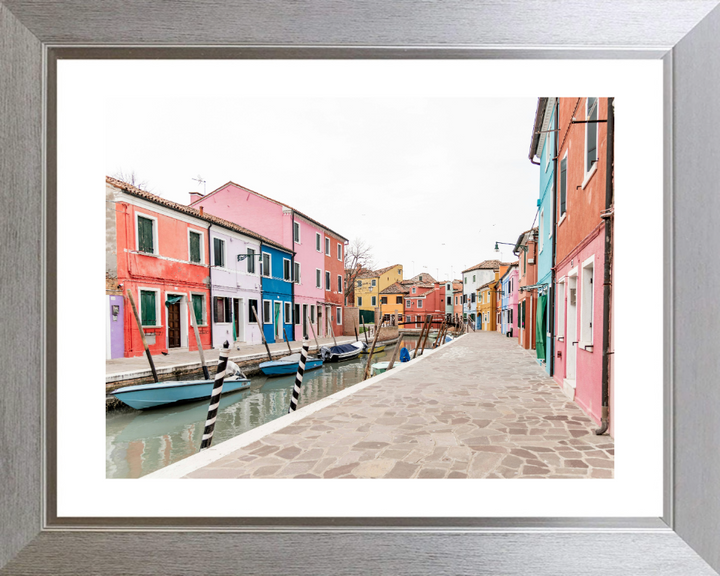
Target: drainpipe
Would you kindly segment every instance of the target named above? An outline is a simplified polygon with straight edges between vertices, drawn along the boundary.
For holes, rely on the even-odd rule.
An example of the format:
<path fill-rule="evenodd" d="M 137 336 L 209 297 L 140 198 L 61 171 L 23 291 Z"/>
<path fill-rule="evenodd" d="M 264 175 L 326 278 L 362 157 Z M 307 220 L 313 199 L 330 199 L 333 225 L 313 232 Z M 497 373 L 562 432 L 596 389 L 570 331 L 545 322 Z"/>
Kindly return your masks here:
<path fill-rule="evenodd" d="M 601 435 L 607 431 L 609 424 L 609 377 L 610 317 L 610 303 L 612 280 L 611 268 L 612 264 L 613 196 L 614 140 L 614 98 L 608 98 L 607 145 L 606 188 L 605 210 L 601 215 L 605 223 L 604 277 L 603 290 L 603 347 L 602 370 L 602 402 L 601 427 L 595 430 L 595 435 Z"/>
<path fill-rule="evenodd" d="M 295 285 L 296 281 L 294 277 L 295 271 L 294 263 L 295 255 L 295 242 L 294 238 L 295 220 L 295 212 L 293 208 L 292 213 L 292 221 L 291 230 L 292 244 L 291 263 L 292 271 L 291 275 L 292 283 L 291 281 L 292 315 L 293 322 L 292 329 L 292 335 L 293 341 L 296 341 L 295 328 L 297 324 L 297 320 L 295 317 L 296 304 L 295 303 Z"/>
<path fill-rule="evenodd" d="M 212 265 L 212 247 L 210 230 L 213 224 L 209 222 L 208 231 L 208 255 L 210 260 L 209 263 L 210 295 L 209 309 L 207 312 L 208 322 L 210 330 L 211 347 L 212 349 L 214 343 L 213 332 L 213 323 L 214 311 L 213 300 Z M 204 208 L 200 207 L 201 216 Z"/>

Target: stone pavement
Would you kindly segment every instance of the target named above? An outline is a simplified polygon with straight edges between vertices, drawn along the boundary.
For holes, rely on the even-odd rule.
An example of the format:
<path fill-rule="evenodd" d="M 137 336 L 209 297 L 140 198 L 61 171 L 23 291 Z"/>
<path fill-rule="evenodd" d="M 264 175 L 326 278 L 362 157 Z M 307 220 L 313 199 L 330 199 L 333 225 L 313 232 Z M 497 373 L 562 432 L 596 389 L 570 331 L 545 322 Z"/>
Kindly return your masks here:
<path fill-rule="evenodd" d="M 184 476 L 194 478 L 612 478 L 615 446 L 611 437 L 594 435 L 595 424 L 563 392 L 516 340 L 494 333 L 477 331 L 463 337 L 399 372 L 332 404 Z"/>

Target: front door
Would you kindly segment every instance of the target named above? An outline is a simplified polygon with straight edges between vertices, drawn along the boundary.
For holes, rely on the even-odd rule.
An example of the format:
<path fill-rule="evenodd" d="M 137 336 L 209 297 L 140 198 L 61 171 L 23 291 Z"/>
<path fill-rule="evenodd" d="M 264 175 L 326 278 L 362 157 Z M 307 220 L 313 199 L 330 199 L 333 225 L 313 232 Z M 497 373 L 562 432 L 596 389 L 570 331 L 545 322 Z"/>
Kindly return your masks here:
<path fill-rule="evenodd" d="M 280 302 L 274 302 L 274 308 L 273 321 L 276 341 L 279 341 L 283 339 L 282 329 L 281 304 Z"/>
<path fill-rule="evenodd" d="M 241 312 L 242 308 L 240 299 L 233 298 L 233 311 L 234 333 L 234 337 L 236 341 L 244 341 L 243 324 L 241 316 Z"/>
<path fill-rule="evenodd" d="M 181 346 L 180 327 L 180 303 L 179 302 L 168 305 L 168 348 L 176 348 Z"/>
<path fill-rule="evenodd" d="M 578 342 L 577 333 L 577 276 L 571 276 L 568 280 L 567 311 L 567 333 L 566 354 L 567 358 L 566 373 L 566 379 L 574 381 L 576 377 L 576 369 L 577 347 Z"/>
<path fill-rule="evenodd" d="M 302 316 L 303 322 L 303 338 L 308 338 L 307 318 L 308 314 L 308 308 L 306 304 L 303 304 L 302 309 L 303 307 L 303 312 Z"/>
<path fill-rule="evenodd" d="M 323 318 L 323 306 L 319 305 L 317 307 L 317 315 L 318 313 L 317 322 L 317 331 L 316 333 L 318 337 L 322 336 L 322 332 L 323 324 L 322 320 Z"/>

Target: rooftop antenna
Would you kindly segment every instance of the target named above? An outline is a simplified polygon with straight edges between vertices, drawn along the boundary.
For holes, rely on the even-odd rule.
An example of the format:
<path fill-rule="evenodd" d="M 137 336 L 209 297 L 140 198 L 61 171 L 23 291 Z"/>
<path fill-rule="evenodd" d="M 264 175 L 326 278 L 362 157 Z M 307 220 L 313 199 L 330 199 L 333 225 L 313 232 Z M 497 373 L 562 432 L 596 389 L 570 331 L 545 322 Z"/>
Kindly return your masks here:
<path fill-rule="evenodd" d="M 191 178 L 199 184 L 203 184 L 203 195 L 206 195 L 206 180 L 203 179 L 199 174 L 196 178 Z"/>

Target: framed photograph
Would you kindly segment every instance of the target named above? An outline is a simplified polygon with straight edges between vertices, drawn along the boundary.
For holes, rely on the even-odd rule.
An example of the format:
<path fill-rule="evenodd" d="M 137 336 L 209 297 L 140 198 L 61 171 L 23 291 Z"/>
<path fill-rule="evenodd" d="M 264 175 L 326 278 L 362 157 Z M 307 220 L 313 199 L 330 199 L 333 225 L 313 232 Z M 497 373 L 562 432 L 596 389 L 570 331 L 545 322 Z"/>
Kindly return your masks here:
<path fill-rule="evenodd" d="M 720 493 L 712 479 L 720 475 L 717 372 L 714 304 L 708 295 L 720 278 L 708 257 L 716 228 L 720 107 L 714 97 L 720 87 L 720 65 L 717 60 L 720 14 L 717 0 L 668 1 L 662 7 L 625 2 L 610 8 L 584 2 L 562 7 L 553 2 L 449 5 L 412 2 L 333 6 L 314 1 L 303 7 L 276 4 L 226 3 L 190 7 L 192 18 L 179 18 L 176 5 L 105 3 L 101 11 L 87 1 L 42 5 L 25 0 L 0 1 L 0 111 L 0 186 L 5 207 L 3 214 L 2 284 L 8 318 L 1 325 L 5 379 L 2 400 L 0 565 L 6 573 L 426 573 L 526 574 L 530 567 L 537 574 L 716 574 L 720 568 L 717 535 L 720 525 Z M 297 71 L 314 61 L 340 86 L 352 84 L 342 76 L 362 62 L 402 75 L 401 65 L 413 64 L 428 78 L 467 74 L 482 60 L 522 77 L 522 65 L 583 61 L 619 78 L 639 60 L 655 67 L 664 125 L 648 129 L 653 145 L 646 178 L 632 181 L 638 218 L 656 222 L 651 234 L 630 237 L 634 248 L 627 256 L 629 273 L 648 305 L 629 309 L 623 360 L 630 364 L 635 350 L 634 382 L 656 381 L 663 395 L 647 402 L 662 412 L 662 426 L 648 428 L 647 451 L 662 445 L 663 465 L 645 470 L 657 484 L 655 508 L 632 507 L 609 514 L 589 504 L 593 496 L 556 492 L 571 512 L 546 515 L 534 508 L 530 490 L 525 505 L 503 517 L 479 506 L 473 495 L 447 480 L 418 480 L 420 488 L 405 495 L 369 488 L 366 480 L 351 481 L 336 499 L 299 480 L 281 481 L 254 494 L 240 492 L 225 480 L 172 480 L 183 486 L 162 514 L 154 505 L 160 483 L 112 480 L 100 497 L 109 507 L 97 506 L 87 482 L 104 481 L 104 463 L 77 464 L 101 444 L 94 433 L 92 413 L 66 410 L 73 401 L 73 373 L 81 381 L 93 362 L 83 356 L 83 339 L 92 340 L 93 322 L 73 313 L 73 296 L 58 267 L 82 266 L 93 246 L 68 248 L 62 222 L 82 220 L 83 212 L 61 189 L 71 165 L 58 142 L 58 133 L 87 134 L 80 122 L 69 126 L 62 112 L 69 104 L 60 69 L 77 61 L 108 68 L 116 76 L 87 91 L 142 91 L 142 82 L 120 73 L 119 63 L 180 60 L 256 62 L 258 67 L 298 61 Z M 274 500 L 276 505 L 242 516 L 241 499 Z M 91 161 L 76 171 L 79 191 L 96 172 Z M 75 502 L 95 512 L 65 513 L 68 493 Z M 646 482 L 640 471 L 630 470 L 612 480 Z M 78 98 L 92 121 L 91 104 L 103 97 Z M 188 498 L 186 483 L 204 487 Z M 663 199 L 650 192 L 662 180 Z M 527 92 L 545 97 L 545 91 L 534 87 Z"/>

